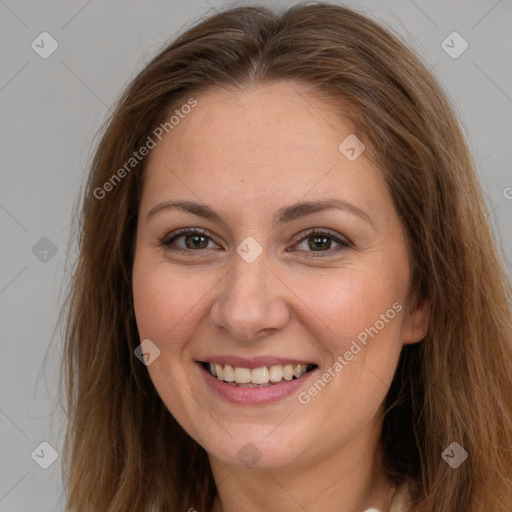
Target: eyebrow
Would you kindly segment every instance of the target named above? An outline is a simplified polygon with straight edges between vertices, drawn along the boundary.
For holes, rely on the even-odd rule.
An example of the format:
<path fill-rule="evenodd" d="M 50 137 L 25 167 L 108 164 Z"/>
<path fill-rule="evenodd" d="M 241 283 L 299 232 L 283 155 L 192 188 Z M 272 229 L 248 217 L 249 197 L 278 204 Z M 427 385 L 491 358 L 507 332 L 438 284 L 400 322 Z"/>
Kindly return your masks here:
<path fill-rule="evenodd" d="M 330 209 L 338 209 L 346 212 L 352 215 L 360 217 L 374 227 L 372 220 L 366 212 L 357 206 L 347 201 L 336 199 L 325 199 L 321 200 L 301 202 L 283 207 L 276 211 L 273 217 L 274 224 L 280 224 L 290 222 L 302 217 Z M 197 202 L 181 200 L 167 201 L 158 204 L 149 211 L 146 216 L 146 222 L 155 215 L 160 212 L 177 208 L 210 220 L 219 222 L 224 224 L 222 217 L 210 206 Z"/>

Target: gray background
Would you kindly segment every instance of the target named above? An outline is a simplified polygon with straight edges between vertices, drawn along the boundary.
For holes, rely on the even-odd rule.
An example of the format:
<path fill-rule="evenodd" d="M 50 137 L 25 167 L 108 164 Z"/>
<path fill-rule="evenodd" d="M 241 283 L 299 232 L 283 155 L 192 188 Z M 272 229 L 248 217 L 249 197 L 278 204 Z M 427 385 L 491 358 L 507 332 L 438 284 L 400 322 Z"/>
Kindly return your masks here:
<path fill-rule="evenodd" d="M 60 459 L 44 470 L 30 456 L 43 440 L 61 452 L 64 417 L 59 407 L 56 387 L 62 337 L 56 325 L 70 262 L 66 256 L 74 205 L 96 140 L 95 136 L 117 96 L 138 70 L 170 39 L 201 16 L 223 6 L 247 4 L 208 0 L 168 1 L 30 1 L 0 0 L 1 48 L 0 100 L 1 110 L 1 157 L 0 220 L 2 228 L 0 291 L 1 317 L 0 404 L 0 512 L 54 511 L 63 509 Z M 512 30 L 512 1 L 461 1 L 387 1 L 344 2 L 367 12 L 401 35 L 438 77 L 453 102 L 468 137 L 488 203 L 492 223 L 496 227 L 508 270 L 511 275 L 512 236 L 511 219 L 512 201 L 511 145 L 512 105 Z M 455 30 L 470 44 L 462 55 L 454 60 L 443 50 L 440 43 Z M 49 32 L 59 45 L 53 54 L 44 60 L 30 46 L 43 30 Z M 49 448 L 37 449 L 36 461 L 49 461 Z M 274 2 L 283 6 L 296 2 Z"/>

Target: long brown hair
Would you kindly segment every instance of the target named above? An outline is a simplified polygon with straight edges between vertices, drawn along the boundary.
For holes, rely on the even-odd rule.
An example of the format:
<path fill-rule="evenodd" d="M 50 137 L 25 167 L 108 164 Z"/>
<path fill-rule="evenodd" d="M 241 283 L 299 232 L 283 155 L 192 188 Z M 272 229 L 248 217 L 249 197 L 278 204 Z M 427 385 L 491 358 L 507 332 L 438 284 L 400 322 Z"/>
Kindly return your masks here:
<path fill-rule="evenodd" d="M 283 80 L 305 83 L 345 112 L 387 182 L 406 234 L 412 270 L 411 290 L 422 300 L 430 301 L 430 329 L 422 342 L 404 347 L 388 396 L 380 445 L 388 476 L 397 483 L 408 482 L 415 498 L 414 509 L 419 512 L 451 512 L 510 511 L 512 501 L 512 341 L 511 286 L 503 268 L 469 152 L 447 98 L 430 73 L 397 38 L 366 17 L 341 6 L 319 3 L 293 6 L 281 14 L 259 6 L 234 8 L 202 20 L 162 50 L 135 78 L 120 99 L 106 125 L 93 160 L 81 207 L 78 257 L 70 289 L 65 354 L 62 373 L 66 389 L 68 422 L 64 447 L 67 510 L 101 512 L 154 510 L 179 511 L 193 507 L 200 512 L 210 511 L 216 490 L 206 453 L 176 422 L 157 394 L 146 369 L 133 354 L 140 341 L 133 312 L 131 275 L 135 234 L 145 161 L 141 160 L 114 182 L 112 177 L 148 139 L 165 116 L 184 101 L 213 85 L 238 86 Z M 455 441 L 470 455 L 461 466 L 453 470 L 443 459 L 442 452 Z"/>

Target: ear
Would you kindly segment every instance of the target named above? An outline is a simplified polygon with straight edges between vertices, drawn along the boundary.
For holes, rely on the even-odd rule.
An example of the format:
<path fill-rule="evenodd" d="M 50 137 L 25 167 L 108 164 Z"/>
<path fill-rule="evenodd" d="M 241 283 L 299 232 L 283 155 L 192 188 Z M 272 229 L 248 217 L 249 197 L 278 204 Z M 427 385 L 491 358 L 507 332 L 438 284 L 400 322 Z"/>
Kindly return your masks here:
<path fill-rule="evenodd" d="M 403 341 L 405 345 L 420 342 L 426 335 L 429 327 L 430 311 L 430 302 L 425 300 L 420 300 L 412 291 L 404 314 Z"/>

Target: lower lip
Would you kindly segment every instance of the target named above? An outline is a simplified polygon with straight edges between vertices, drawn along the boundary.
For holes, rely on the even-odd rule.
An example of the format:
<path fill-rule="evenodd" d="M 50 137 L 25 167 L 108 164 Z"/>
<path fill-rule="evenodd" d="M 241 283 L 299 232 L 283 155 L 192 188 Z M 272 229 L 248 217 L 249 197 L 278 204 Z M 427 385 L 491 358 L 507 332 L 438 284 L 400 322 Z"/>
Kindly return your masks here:
<path fill-rule="evenodd" d="M 306 373 L 301 378 L 263 387 L 239 387 L 233 386 L 212 376 L 203 366 L 201 363 L 197 363 L 207 385 L 217 394 L 232 403 L 240 405 L 253 405 L 273 403 L 291 395 L 310 379 L 311 375 L 316 372 L 317 368 Z"/>

